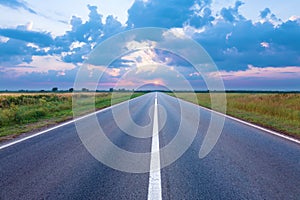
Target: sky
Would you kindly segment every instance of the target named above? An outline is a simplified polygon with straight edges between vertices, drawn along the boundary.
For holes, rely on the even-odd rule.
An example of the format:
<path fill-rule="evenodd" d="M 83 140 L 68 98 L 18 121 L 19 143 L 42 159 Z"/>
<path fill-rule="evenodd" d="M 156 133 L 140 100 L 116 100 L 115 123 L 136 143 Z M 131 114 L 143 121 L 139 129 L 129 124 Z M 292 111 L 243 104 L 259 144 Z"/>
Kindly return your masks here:
<path fill-rule="evenodd" d="M 55 0 L 46 2 L 35 0 L 0 0 L 0 90 L 50 90 L 54 87 L 61 89 L 72 88 L 81 68 L 86 67 L 89 62 L 89 55 L 96 51 L 99 46 L 118 34 L 137 28 L 153 27 L 164 28 L 168 30 L 161 35 L 169 34 L 170 38 L 164 37 L 164 42 L 169 41 L 172 37 L 181 38 L 188 38 L 199 44 L 208 54 L 218 69 L 205 75 L 198 72 L 196 68 L 180 55 L 164 50 L 157 49 L 158 41 L 147 41 L 152 48 L 135 50 L 118 56 L 109 67 L 103 66 L 91 67 L 103 73 L 102 79 L 94 84 L 90 79 L 89 84 L 97 85 L 97 89 L 107 89 L 112 87 L 133 89 L 146 85 L 157 84 L 164 85 L 173 89 L 182 89 L 183 80 L 188 81 L 194 89 L 207 89 L 207 83 L 202 77 L 221 77 L 226 90 L 300 90 L 300 15 L 299 10 L 300 2 L 296 0 L 283 1 L 279 0 L 184 0 L 86 0 L 67 0 L 61 1 Z M 129 38 L 122 47 L 128 48 L 128 43 L 139 48 L 145 41 Z M 99 54 L 114 54 L 108 50 L 102 50 Z M 185 50 L 188 51 L 190 47 L 186 45 Z"/>

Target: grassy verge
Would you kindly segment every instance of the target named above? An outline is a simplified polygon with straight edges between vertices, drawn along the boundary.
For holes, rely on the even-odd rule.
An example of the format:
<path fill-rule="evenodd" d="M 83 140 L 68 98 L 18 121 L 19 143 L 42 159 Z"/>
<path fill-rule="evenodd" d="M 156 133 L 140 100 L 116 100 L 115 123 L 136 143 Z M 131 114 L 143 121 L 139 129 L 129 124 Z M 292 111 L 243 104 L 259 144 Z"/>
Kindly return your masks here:
<path fill-rule="evenodd" d="M 230 115 L 249 122 L 274 130 L 294 137 L 300 139 L 300 94 L 288 93 L 266 94 L 268 93 L 226 93 L 227 103 L 227 109 L 226 114 Z M 210 93 L 197 93 L 198 102 L 192 99 L 192 95 L 189 93 L 177 93 L 176 95 L 177 97 L 200 105 L 211 109 Z M 218 95 L 216 92 L 212 95 Z M 218 108 L 215 109 L 218 111 Z"/>
<path fill-rule="evenodd" d="M 72 101 L 72 93 L 23 93 L 14 93 L 16 94 L 8 93 L 9 94 L 2 93 L 0 96 L 0 141 L 13 138 L 23 133 L 29 132 L 47 127 L 73 118 Z M 76 116 L 83 115 L 87 113 L 119 103 L 126 100 L 140 96 L 145 93 L 135 93 L 131 95 L 130 93 L 115 93 L 112 99 L 112 93 L 106 93 L 97 93 L 96 92 L 94 102 L 92 97 L 93 93 L 81 93 L 73 94 L 81 98 L 74 103 L 76 110 Z"/>

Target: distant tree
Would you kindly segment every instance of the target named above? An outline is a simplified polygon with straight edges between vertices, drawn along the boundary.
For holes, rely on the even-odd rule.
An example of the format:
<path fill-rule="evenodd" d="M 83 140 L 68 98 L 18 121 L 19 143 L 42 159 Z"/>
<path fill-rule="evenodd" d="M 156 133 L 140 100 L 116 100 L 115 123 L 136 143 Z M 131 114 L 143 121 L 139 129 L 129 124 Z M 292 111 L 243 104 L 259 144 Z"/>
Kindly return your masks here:
<path fill-rule="evenodd" d="M 90 89 L 84 88 L 82 88 L 82 92 L 88 92 L 89 90 Z"/>
<path fill-rule="evenodd" d="M 59 88 L 55 87 L 53 89 L 52 87 L 52 92 L 57 92 L 59 90 L 57 89 Z"/>
<path fill-rule="evenodd" d="M 71 88 L 70 87 L 69 92 L 73 92 L 74 90 L 75 89 Z"/>
<path fill-rule="evenodd" d="M 111 88 L 110 87 L 109 92 L 113 92 L 113 90 L 115 89 Z"/>

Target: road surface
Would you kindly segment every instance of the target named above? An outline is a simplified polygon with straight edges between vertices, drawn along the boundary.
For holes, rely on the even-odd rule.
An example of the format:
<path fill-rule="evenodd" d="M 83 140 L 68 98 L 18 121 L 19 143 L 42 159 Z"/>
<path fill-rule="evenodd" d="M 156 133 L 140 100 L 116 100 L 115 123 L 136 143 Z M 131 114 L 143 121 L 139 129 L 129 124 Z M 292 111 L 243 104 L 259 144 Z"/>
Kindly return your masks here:
<path fill-rule="evenodd" d="M 0 149 L 0 199 L 122 199 L 152 199 L 160 197 L 164 199 L 300 199 L 300 145 L 295 143 L 240 123 L 231 119 L 226 119 L 223 131 L 217 143 L 209 155 L 202 159 L 199 158 L 199 151 L 208 127 L 212 113 L 200 107 L 166 95 L 161 93 L 150 93 L 130 101 L 130 114 L 133 120 L 140 126 L 148 125 L 153 126 L 157 123 L 160 131 L 156 141 L 152 138 L 136 138 L 123 132 L 114 121 L 111 108 L 97 114 L 99 122 L 108 138 L 116 145 L 125 150 L 137 153 L 145 153 L 153 151 L 156 145 L 162 147 L 168 145 L 178 130 L 181 122 L 187 133 L 194 122 L 190 120 L 181 121 L 182 114 L 179 106 L 179 102 L 187 108 L 184 112 L 190 112 L 189 109 L 199 111 L 200 120 L 196 136 L 191 145 L 181 157 L 170 165 L 160 170 L 158 174 L 142 173 L 129 173 L 116 170 L 101 163 L 90 154 L 81 141 L 76 131 L 75 124 L 71 123 L 48 132 L 4 148 Z M 159 159 L 149 156 L 144 164 L 149 165 L 159 161 L 163 164 L 168 155 L 161 154 Z M 118 111 L 121 116 L 126 104 L 116 106 Z M 165 124 L 161 122 L 162 115 L 167 116 Z M 85 117 L 87 132 L 89 128 L 88 118 Z M 150 176 L 156 176 L 154 183 L 149 180 Z M 156 114 L 158 118 L 156 122 L 150 116 Z M 158 110 L 153 109 L 156 101 Z M 113 160 L 115 155 L 109 155 Z M 154 188 L 151 193 L 149 188 Z"/>

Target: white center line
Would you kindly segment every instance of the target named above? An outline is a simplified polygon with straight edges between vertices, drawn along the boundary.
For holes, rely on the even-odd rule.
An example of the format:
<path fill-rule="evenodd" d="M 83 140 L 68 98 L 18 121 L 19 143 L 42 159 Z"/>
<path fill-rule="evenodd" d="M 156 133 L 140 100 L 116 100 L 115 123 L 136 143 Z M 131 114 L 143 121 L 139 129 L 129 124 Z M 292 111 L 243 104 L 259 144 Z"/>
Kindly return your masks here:
<path fill-rule="evenodd" d="M 151 151 L 151 155 L 150 172 L 149 179 L 148 196 L 148 200 L 161 200 L 162 198 L 161 182 L 160 161 L 159 142 L 158 123 L 157 98 L 157 94 L 156 92 L 155 99 L 154 107 L 153 130 L 152 140 Z"/>

